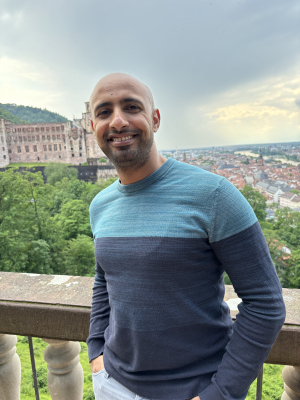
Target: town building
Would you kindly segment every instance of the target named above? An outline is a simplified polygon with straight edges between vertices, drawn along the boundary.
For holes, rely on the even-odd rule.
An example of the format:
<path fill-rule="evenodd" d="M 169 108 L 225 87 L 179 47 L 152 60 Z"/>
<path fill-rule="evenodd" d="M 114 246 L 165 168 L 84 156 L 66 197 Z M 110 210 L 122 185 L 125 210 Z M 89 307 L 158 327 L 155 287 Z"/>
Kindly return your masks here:
<path fill-rule="evenodd" d="M 4 119 L 0 119 L 0 168 L 6 167 L 9 163 L 36 163 L 59 162 L 77 165 L 81 165 L 85 163 L 92 164 L 97 164 L 100 158 L 106 157 L 99 147 L 93 135 L 90 123 L 91 114 L 88 101 L 86 104 L 86 111 L 82 114 L 82 118 L 62 123 L 45 123 L 23 124 L 16 124 Z"/>

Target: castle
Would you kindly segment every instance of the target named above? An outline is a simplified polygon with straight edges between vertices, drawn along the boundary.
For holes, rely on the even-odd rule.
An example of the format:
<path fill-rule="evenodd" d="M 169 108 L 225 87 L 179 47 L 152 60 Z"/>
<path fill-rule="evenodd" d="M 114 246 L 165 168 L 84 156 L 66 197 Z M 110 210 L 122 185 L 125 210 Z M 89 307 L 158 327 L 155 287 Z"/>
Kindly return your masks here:
<path fill-rule="evenodd" d="M 36 163 L 59 162 L 80 165 L 84 163 L 93 164 L 97 164 L 99 159 L 105 156 L 99 147 L 93 135 L 90 123 L 91 114 L 89 102 L 85 102 L 86 109 L 81 118 L 62 123 L 44 123 L 22 124 L 16 124 L 4 119 L 0 119 L 0 167 L 5 167 L 11 163 Z"/>

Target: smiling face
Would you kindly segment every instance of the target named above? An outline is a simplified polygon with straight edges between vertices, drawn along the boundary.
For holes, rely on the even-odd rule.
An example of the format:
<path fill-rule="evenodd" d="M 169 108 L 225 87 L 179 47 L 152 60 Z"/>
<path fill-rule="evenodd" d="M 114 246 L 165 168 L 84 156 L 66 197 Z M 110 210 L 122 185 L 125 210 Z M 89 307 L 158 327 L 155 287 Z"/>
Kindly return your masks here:
<path fill-rule="evenodd" d="M 117 169 L 123 170 L 139 168 L 144 165 L 151 155 L 152 147 L 153 149 L 154 133 L 158 130 L 160 120 L 159 111 L 154 108 L 152 96 L 150 90 L 143 84 L 136 79 L 128 75 L 122 74 L 110 74 L 99 81 L 92 94 L 90 102 L 92 114 L 92 121 L 91 121 L 93 132 L 100 148 L 113 163 Z"/>

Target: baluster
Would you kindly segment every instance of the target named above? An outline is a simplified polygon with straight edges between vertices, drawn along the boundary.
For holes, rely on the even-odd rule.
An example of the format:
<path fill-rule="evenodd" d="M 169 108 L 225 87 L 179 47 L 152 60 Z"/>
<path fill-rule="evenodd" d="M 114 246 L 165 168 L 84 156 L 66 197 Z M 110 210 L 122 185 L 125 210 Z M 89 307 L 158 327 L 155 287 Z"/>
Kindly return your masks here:
<path fill-rule="evenodd" d="M 300 400 L 300 367 L 286 366 L 285 366 L 283 370 L 282 375 L 284 383 L 284 392 L 281 398 L 281 400 Z"/>
<path fill-rule="evenodd" d="M 44 350 L 44 358 L 47 363 L 48 371 L 47 379 L 48 387 L 52 400 L 82 400 L 83 394 L 83 370 L 81 365 L 79 362 L 79 353 L 81 349 L 79 342 L 64 341 L 48 339 L 42 339 L 50 345 Z"/>
<path fill-rule="evenodd" d="M 19 357 L 16 353 L 16 349 L 17 337 L 14 335 L 0 334 L 0 400 L 19 400 L 20 398 L 21 371 L 21 366 Z"/>

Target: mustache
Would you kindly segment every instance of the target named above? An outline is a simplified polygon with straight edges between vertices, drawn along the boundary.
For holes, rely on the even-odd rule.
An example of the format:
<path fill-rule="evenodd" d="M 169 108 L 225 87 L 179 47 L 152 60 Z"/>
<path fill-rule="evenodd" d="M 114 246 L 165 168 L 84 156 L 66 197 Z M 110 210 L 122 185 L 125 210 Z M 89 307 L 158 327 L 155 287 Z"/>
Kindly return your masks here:
<path fill-rule="evenodd" d="M 117 134 L 122 134 L 137 135 L 142 133 L 142 130 L 138 129 L 131 129 L 125 128 L 127 129 L 121 129 L 120 131 L 114 130 L 116 129 L 107 131 L 104 135 L 104 139 L 108 139 L 112 136 L 116 135 Z"/>

